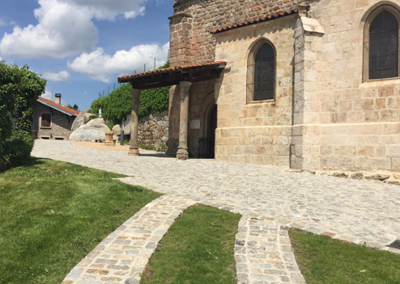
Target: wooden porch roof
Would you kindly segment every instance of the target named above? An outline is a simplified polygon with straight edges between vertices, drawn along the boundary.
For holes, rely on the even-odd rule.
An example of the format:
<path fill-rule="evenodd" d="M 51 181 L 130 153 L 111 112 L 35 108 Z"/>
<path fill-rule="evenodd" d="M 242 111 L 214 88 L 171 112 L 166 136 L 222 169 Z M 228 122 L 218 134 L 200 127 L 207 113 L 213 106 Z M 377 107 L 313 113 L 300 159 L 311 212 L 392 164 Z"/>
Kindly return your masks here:
<path fill-rule="evenodd" d="M 194 83 L 196 82 L 214 79 L 218 79 L 222 71 L 226 65 L 226 61 L 216 61 L 212 62 L 208 62 L 203 64 L 187 65 L 178 66 L 164 69 L 158 69 L 142 73 L 124 76 L 118 78 L 118 83 L 131 83 L 132 87 L 138 89 L 148 89 L 161 87 L 175 85 L 182 81 L 188 81 Z"/>

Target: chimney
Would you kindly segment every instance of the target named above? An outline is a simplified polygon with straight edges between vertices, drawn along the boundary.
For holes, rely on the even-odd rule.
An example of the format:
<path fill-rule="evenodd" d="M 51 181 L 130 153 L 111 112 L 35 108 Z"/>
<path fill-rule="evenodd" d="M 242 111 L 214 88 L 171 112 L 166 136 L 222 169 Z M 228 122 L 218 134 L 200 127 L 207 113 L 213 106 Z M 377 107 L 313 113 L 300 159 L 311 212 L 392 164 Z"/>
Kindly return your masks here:
<path fill-rule="evenodd" d="M 56 103 L 60 105 L 61 105 L 61 94 L 60 93 L 56 93 L 55 96 L 55 103 Z"/>

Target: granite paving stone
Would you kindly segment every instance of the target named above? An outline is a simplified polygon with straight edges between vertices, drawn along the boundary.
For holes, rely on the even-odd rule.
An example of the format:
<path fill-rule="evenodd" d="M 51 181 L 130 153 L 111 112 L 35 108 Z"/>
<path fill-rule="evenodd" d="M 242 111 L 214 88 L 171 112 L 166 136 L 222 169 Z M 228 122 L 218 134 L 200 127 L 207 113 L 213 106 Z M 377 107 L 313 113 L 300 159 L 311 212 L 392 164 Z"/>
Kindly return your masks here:
<path fill-rule="evenodd" d="M 285 169 L 263 165 L 232 163 L 207 159 L 191 159 L 183 161 L 168 157 L 149 151 L 141 150 L 141 156 L 137 157 L 128 156 L 125 151 L 109 151 L 78 147 L 67 141 L 51 141 L 37 140 L 32 153 L 34 156 L 59 160 L 108 171 L 128 175 L 120 180 L 129 184 L 142 186 L 164 194 L 167 200 L 170 196 L 186 205 L 191 202 L 205 204 L 243 215 L 239 225 L 235 249 L 238 283 L 304 283 L 292 254 L 286 228 L 293 227 L 342 240 L 399 253 L 397 249 L 387 247 L 387 245 L 400 238 L 400 203 L 399 186 L 355 179 L 351 180 L 302 172 L 295 172 Z M 149 209 L 149 215 L 158 215 L 152 221 L 156 222 L 163 205 L 144 207 L 141 215 L 134 216 L 124 225 L 140 224 L 130 244 L 113 243 L 124 230 L 118 230 L 99 245 L 107 247 L 116 246 L 126 246 L 125 254 L 136 256 L 141 265 L 146 265 L 144 258 L 149 256 L 154 249 L 152 243 L 158 244 L 160 235 L 158 231 L 166 231 L 180 213 L 167 205 L 170 218 L 164 220 L 162 226 L 157 227 L 141 222 L 142 218 L 147 218 L 145 212 Z M 114 277 L 125 276 L 134 281 L 139 280 L 140 270 L 133 261 L 129 266 L 131 270 L 135 270 L 135 276 L 123 274 Z M 91 260 L 96 261 L 101 253 L 95 249 L 79 267 L 86 267 Z M 149 248 L 142 260 L 142 254 L 148 244 Z M 96 282 L 101 281 L 100 277 L 86 281 Z M 151 232 L 149 239 L 144 231 Z M 105 265 L 104 270 L 110 269 Z M 264 262 L 267 255 L 268 262 Z"/>

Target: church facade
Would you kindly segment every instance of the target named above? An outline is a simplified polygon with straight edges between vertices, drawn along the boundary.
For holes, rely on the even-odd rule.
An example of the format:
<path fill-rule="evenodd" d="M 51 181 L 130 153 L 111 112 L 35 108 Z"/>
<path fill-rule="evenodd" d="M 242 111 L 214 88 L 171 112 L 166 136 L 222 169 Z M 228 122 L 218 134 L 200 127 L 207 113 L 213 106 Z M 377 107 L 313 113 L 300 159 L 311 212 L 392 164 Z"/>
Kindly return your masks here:
<path fill-rule="evenodd" d="M 155 82 L 169 81 L 172 86 L 170 94 L 170 127 L 169 152 L 180 157 L 214 157 L 220 160 L 271 165 L 301 170 L 363 170 L 368 171 L 383 170 L 400 172 L 400 62 L 399 58 L 400 0 L 383 1 L 373 0 L 313 0 L 307 1 L 245 0 L 174 0 L 174 14 L 170 19 L 170 69 L 163 74 L 146 74 L 122 79 L 139 89 L 149 86 L 148 82 L 139 84 L 148 75 Z M 177 71 L 176 80 L 166 79 L 168 71 L 171 79 Z"/>

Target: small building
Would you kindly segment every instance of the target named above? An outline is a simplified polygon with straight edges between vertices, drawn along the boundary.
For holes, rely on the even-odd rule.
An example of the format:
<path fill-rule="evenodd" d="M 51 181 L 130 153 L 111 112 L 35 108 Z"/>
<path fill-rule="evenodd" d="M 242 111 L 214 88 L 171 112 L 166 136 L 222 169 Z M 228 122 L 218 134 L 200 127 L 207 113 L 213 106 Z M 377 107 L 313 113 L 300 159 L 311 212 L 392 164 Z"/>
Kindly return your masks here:
<path fill-rule="evenodd" d="M 36 109 L 33 127 L 32 129 L 34 137 L 40 139 L 63 140 L 68 140 L 71 133 L 71 127 L 76 117 L 80 112 L 80 111 L 69 108 L 61 105 L 61 94 L 56 94 L 55 102 L 41 97 L 38 98 L 36 104 Z"/>

